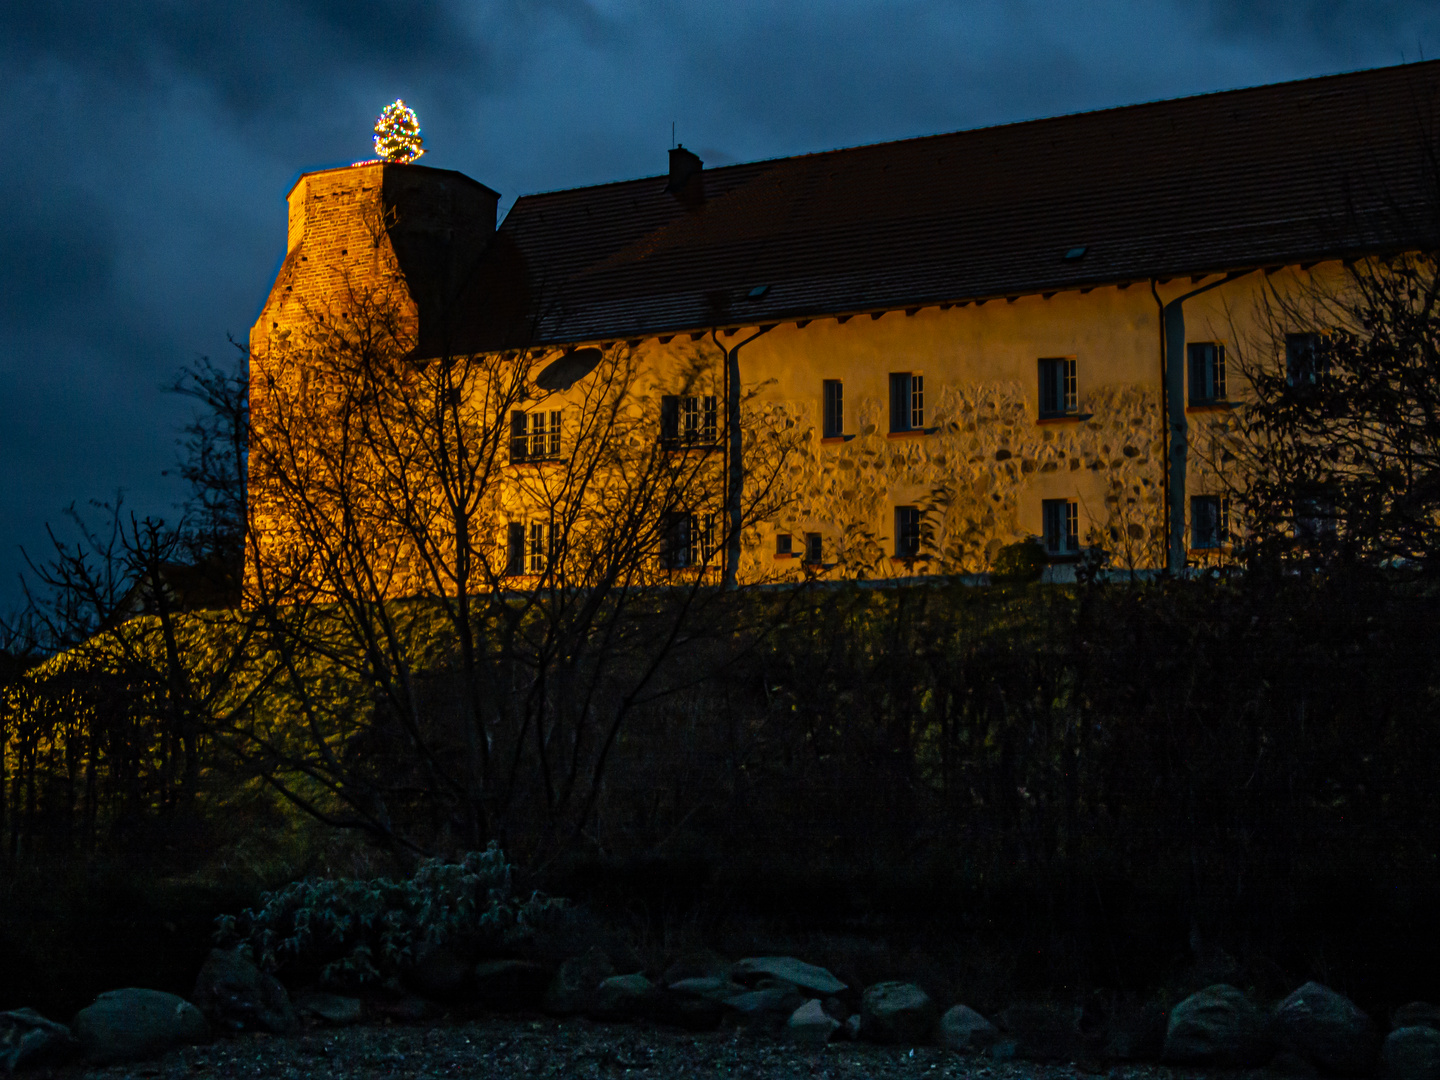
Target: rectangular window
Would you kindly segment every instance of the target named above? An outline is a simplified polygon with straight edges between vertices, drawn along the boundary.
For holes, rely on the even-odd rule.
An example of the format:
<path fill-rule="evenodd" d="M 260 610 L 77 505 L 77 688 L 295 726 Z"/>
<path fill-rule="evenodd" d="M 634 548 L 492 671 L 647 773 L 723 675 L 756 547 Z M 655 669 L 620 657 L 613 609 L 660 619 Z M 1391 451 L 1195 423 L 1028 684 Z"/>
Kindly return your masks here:
<path fill-rule="evenodd" d="M 557 458 L 561 451 L 561 426 L 562 412 L 558 410 L 538 410 L 532 414 L 516 409 L 511 415 L 510 456 L 512 462 L 538 461 Z"/>
<path fill-rule="evenodd" d="M 1217 549 L 1230 540 L 1229 517 L 1229 499 L 1222 496 L 1205 495 L 1191 497 L 1191 547 L 1195 549 Z"/>
<path fill-rule="evenodd" d="M 844 432 L 843 383 L 839 380 L 823 380 L 823 424 L 822 429 L 823 437 L 829 438 L 842 436 Z"/>
<path fill-rule="evenodd" d="M 923 534 L 922 519 L 922 512 L 918 507 L 908 506 L 896 507 L 895 516 L 895 557 L 903 559 L 917 558 L 920 554 Z"/>
<path fill-rule="evenodd" d="M 708 565 L 715 557 L 715 515 L 678 512 L 667 515 L 661 538 L 661 564 L 664 568 L 673 570 Z"/>
<path fill-rule="evenodd" d="M 526 533 L 524 524 L 520 522 L 510 522 L 507 526 L 505 575 L 516 576 L 525 573 Z"/>
<path fill-rule="evenodd" d="M 813 532 L 805 534 L 805 547 L 804 562 L 812 564 L 821 564 L 823 560 L 823 543 L 821 534 Z"/>
<path fill-rule="evenodd" d="M 1324 373 L 1325 363 L 1322 335 L 1314 332 L 1286 333 L 1285 342 L 1287 383 L 1292 386 L 1314 385 Z"/>
<path fill-rule="evenodd" d="M 1039 377 L 1039 413 L 1042 418 L 1048 418 L 1072 415 L 1078 411 L 1077 363 L 1075 358 L 1043 358 L 1038 361 Z"/>
<path fill-rule="evenodd" d="M 530 574 L 542 574 L 547 570 L 550 556 L 550 526 L 545 522 L 532 522 L 529 526 L 528 561 L 527 569 Z"/>
<path fill-rule="evenodd" d="M 789 556 L 793 555 L 792 544 L 793 537 L 787 533 L 781 533 L 776 535 L 776 556 Z"/>
<path fill-rule="evenodd" d="M 1323 494 L 1308 494 L 1294 499 L 1294 522 L 1296 538 L 1303 542 L 1318 543 L 1333 541 L 1338 535 L 1338 518 L 1334 501 Z"/>
<path fill-rule="evenodd" d="M 1190 404 L 1204 404 L 1226 400 L 1226 384 L 1225 351 L 1223 345 L 1211 342 L 1188 343 L 1189 394 Z"/>
<path fill-rule="evenodd" d="M 1075 500 L 1063 499 L 1048 499 L 1042 501 L 1043 543 L 1048 555 L 1061 557 L 1079 554 L 1078 523 L 1078 504 Z"/>
<path fill-rule="evenodd" d="M 718 401 L 716 395 L 666 395 L 661 398 L 661 442 L 670 445 L 714 445 L 718 437 Z"/>
<path fill-rule="evenodd" d="M 891 407 L 890 412 L 890 432 L 919 431 L 924 429 L 924 409 L 923 376 L 917 373 L 891 373 L 890 378 Z"/>

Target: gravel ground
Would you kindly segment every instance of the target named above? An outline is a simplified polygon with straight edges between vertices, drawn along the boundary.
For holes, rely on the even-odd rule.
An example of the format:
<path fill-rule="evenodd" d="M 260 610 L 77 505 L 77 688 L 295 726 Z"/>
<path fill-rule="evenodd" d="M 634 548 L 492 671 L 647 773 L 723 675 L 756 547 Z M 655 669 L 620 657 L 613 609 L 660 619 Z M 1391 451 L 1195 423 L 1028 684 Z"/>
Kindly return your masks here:
<path fill-rule="evenodd" d="M 829 1080 L 907 1078 L 1001 1080 L 1081 1080 L 1096 1075 L 1112 1080 L 1184 1080 L 1205 1074 L 1140 1064 L 1092 1070 L 1071 1064 L 1045 1065 L 964 1057 L 933 1047 L 905 1049 L 844 1042 L 817 1049 L 796 1048 L 762 1035 L 721 1031 L 699 1034 L 656 1028 L 544 1019 L 488 1017 L 480 1020 L 422 1026 L 370 1026 L 317 1030 L 295 1038 L 248 1035 L 175 1051 L 150 1062 L 93 1069 L 73 1067 L 49 1071 L 50 1080 L 143 1078 L 165 1080 L 225 1080 L 254 1077 L 282 1080 L 441 1080 L 452 1076 L 501 1080 L 532 1077 L 601 1078 L 633 1077 L 637 1080 L 703 1080 L 727 1078 Z"/>

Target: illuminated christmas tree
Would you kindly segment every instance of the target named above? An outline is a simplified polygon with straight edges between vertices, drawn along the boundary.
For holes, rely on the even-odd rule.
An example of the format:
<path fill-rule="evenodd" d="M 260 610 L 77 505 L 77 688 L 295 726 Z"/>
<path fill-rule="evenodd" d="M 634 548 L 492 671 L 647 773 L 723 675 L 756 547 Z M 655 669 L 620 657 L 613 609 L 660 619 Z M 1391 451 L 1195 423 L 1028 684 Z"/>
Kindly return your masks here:
<path fill-rule="evenodd" d="M 398 99 L 383 110 L 375 124 L 374 146 L 380 160 L 395 163 L 411 163 L 423 155 L 421 131 L 416 113 L 406 106 L 402 100 Z"/>

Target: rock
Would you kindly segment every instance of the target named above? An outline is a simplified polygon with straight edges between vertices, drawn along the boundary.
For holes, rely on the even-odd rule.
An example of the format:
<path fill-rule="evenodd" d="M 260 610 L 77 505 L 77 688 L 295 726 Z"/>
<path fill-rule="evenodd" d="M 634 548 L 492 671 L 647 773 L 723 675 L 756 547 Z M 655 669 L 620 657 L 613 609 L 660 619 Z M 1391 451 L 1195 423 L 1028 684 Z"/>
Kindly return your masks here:
<path fill-rule="evenodd" d="M 1440 1031 L 1427 1025 L 1399 1027 L 1389 1034 L 1382 1045 L 1380 1053 L 1380 1075 L 1387 1080 L 1440 1080 Z"/>
<path fill-rule="evenodd" d="M 937 1019 L 939 1010 L 931 998 L 919 987 L 912 983 L 894 981 L 875 984 L 864 990 L 861 1003 L 861 1034 L 872 1041 L 907 1045 L 920 1045 L 928 1040 Z"/>
<path fill-rule="evenodd" d="M 711 1030 L 719 1024 L 725 1012 L 724 1001 L 748 992 L 747 988 L 726 978 L 710 976 L 680 980 L 670 985 L 670 1021 L 691 1030 Z"/>
<path fill-rule="evenodd" d="M 207 1041 L 210 1036 L 208 1024 L 198 1008 L 178 995 L 149 989 L 127 988 L 101 993 L 93 1003 L 77 1013 L 71 1025 L 85 1058 L 94 1065 L 140 1060 L 158 1055 L 174 1047 Z"/>
<path fill-rule="evenodd" d="M 809 991 L 816 995 L 829 995 L 843 992 L 847 987 L 827 970 L 791 957 L 749 957 L 736 962 L 731 969 L 731 976 L 739 981 L 752 982 L 761 977 L 767 977 L 788 983 L 803 991 Z"/>
<path fill-rule="evenodd" d="M 463 996 L 469 988 L 472 965 L 466 957 L 445 944 L 424 944 L 417 949 L 414 961 L 405 972 L 404 982 L 413 991 L 423 997 L 438 1001 L 451 1001 Z"/>
<path fill-rule="evenodd" d="M 979 1053 L 987 1049 L 999 1039 L 999 1031 L 992 1023 L 974 1009 L 962 1004 L 957 1004 L 943 1014 L 936 1027 L 936 1041 L 942 1046 L 960 1053 Z"/>
<path fill-rule="evenodd" d="M 28 1007 L 0 1013 L 0 1066 L 9 1074 L 26 1067 L 61 1063 L 78 1051 L 80 1045 L 65 1025 L 49 1020 Z"/>
<path fill-rule="evenodd" d="M 587 1011 L 592 1006 L 594 992 L 604 980 L 614 974 L 614 968 L 606 954 L 597 947 L 580 956 L 571 958 L 562 964 L 544 995 L 541 1005 L 544 1011 L 556 1016 L 570 1015 Z"/>
<path fill-rule="evenodd" d="M 597 1019 L 614 1021 L 653 1018 L 662 1010 L 663 996 L 656 986 L 642 973 L 607 977 L 596 987 L 589 1012 Z"/>
<path fill-rule="evenodd" d="M 810 999 L 795 1010 L 785 1024 L 785 1035 L 791 1041 L 801 1045 L 818 1046 L 828 1043 L 840 1029 L 842 1025 L 826 1013 L 819 999 Z"/>
<path fill-rule="evenodd" d="M 1273 1048 L 1267 1017 L 1236 988 L 1227 984 L 1216 984 L 1187 997 L 1171 1011 L 1161 1060 L 1167 1064 L 1209 1066 L 1252 1066 L 1262 1064 L 1270 1058 Z"/>
<path fill-rule="evenodd" d="M 476 997 L 488 1007 L 502 1011 L 529 1009 L 537 1007 L 551 980 L 550 972 L 540 964 L 514 959 L 480 961 L 472 970 L 470 978 Z"/>
<path fill-rule="evenodd" d="M 1015 1044 L 1015 1056 L 1034 1061 L 1072 1060 L 1087 1057 L 1088 1045 L 1080 1031 L 1074 1009 L 1044 1004 L 1023 1004 L 1009 1007 L 997 1016 L 997 1022 Z"/>
<path fill-rule="evenodd" d="M 703 977 L 680 980 L 669 985 L 669 989 L 672 994 L 694 997 L 720 1002 L 750 992 L 747 987 L 723 977 Z"/>
<path fill-rule="evenodd" d="M 1425 1002 L 1412 1002 L 1397 1008 L 1392 1015 L 1391 1030 L 1407 1027 L 1427 1026 L 1440 1030 L 1440 1006 Z"/>
<path fill-rule="evenodd" d="M 298 1019 L 286 988 L 272 975 L 261 970 L 243 952 L 213 949 L 199 971 L 192 996 L 194 1003 L 209 1020 L 220 1028 L 232 1031 L 262 1030 L 287 1035 L 298 1027 Z"/>
<path fill-rule="evenodd" d="M 1371 1019 L 1346 997 L 1312 980 L 1298 988 L 1277 1005 L 1274 1014 L 1274 1032 L 1282 1046 L 1300 1055 L 1324 1071 L 1352 1075 L 1371 1072 L 1378 1048 L 1378 1033 Z"/>
<path fill-rule="evenodd" d="M 779 1031 L 788 1021 L 790 1017 L 806 1000 L 791 986 L 771 986 L 745 992 L 727 999 L 723 1003 L 727 1014 L 744 1027 L 755 1030 Z"/>
<path fill-rule="evenodd" d="M 853 1041 L 860 1039 L 861 1035 L 862 1019 L 861 1014 L 856 1013 L 849 1016 L 845 1022 L 844 1027 L 845 1037 Z"/>
<path fill-rule="evenodd" d="M 732 965 L 715 953 L 706 950 L 690 952 L 681 955 L 667 967 L 660 980 L 666 987 L 678 982 L 694 979 L 713 978 L 725 979 L 729 975 Z"/>
<path fill-rule="evenodd" d="M 358 1023 L 363 1019 L 363 1002 L 358 998 L 349 997 L 315 989 L 296 991 L 291 1001 L 299 1014 L 332 1026 L 346 1026 Z"/>

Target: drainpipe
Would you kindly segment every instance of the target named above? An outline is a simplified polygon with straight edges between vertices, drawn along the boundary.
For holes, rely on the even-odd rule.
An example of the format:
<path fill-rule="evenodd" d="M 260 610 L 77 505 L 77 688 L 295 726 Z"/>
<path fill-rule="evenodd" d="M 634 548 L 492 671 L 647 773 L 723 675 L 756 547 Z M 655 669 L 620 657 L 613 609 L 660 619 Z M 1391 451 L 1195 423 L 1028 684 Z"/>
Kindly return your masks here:
<path fill-rule="evenodd" d="M 724 377 L 726 406 L 727 463 L 726 476 L 726 547 L 723 568 L 723 588 L 734 589 L 738 586 L 738 565 L 741 553 L 742 502 L 744 473 L 743 456 L 743 433 L 741 427 L 741 389 L 738 354 L 743 347 L 773 329 L 776 324 L 760 327 L 754 334 L 728 349 L 719 342 L 716 328 L 711 331 L 712 339 L 725 357 Z"/>
<path fill-rule="evenodd" d="M 1244 275 L 1251 271 L 1234 271 L 1219 280 L 1192 290 L 1168 302 L 1161 301 L 1155 280 L 1151 278 L 1151 289 L 1160 310 L 1161 330 L 1162 409 L 1166 415 L 1165 436 L 1166 468 L 1163 483 L 1166 504 L 1167 570 L 1175 574 L 1184 569 L 1187 559 L 1186 530 L 1186 483 L 1188 464 L 1188 428 L 1186 414 L 1185 362 L 1186 338 L 1183 307 L 1185 301 Z"/>

